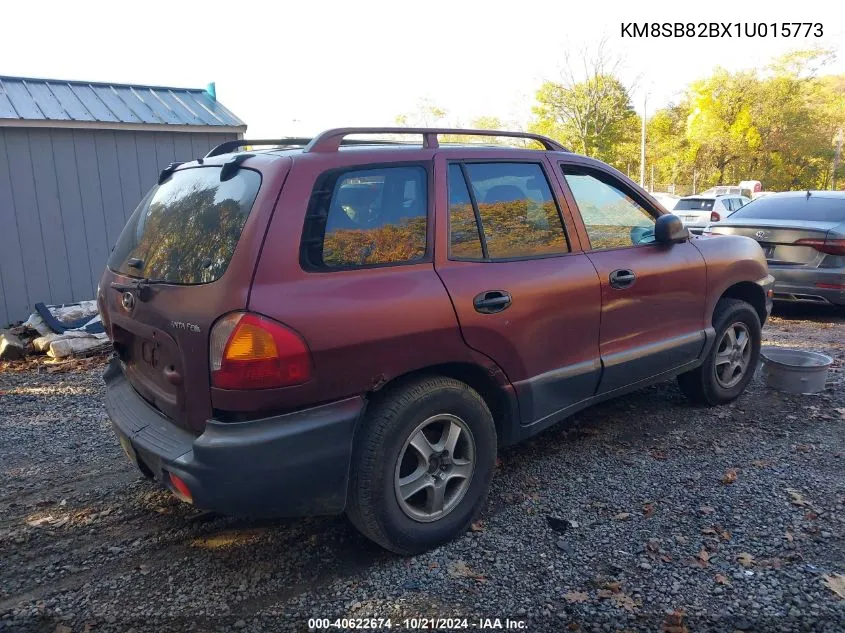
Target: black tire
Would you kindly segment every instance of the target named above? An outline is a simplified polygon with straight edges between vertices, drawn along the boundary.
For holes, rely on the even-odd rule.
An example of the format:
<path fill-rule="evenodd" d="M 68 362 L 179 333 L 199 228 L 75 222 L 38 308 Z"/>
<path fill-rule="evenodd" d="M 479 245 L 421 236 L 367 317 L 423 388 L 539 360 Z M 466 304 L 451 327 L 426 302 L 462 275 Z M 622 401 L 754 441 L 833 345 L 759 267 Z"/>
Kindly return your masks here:
<path fill-rule="evenodd" d="M 383 547 L 398 554 L 411 555 L 434 548 L 465 532 L 480 511 L 487 495 L 495 466 L 497 439 L 493 418 L 485 402 L 477 392 L 464 383 L 447 377 L 427 377 L 397 386 L 374 402 L 357 434 L 351 469 L 347 515 L 361 533 Z M 400 505 L 394 478 L 399 476 L 398 462 L 407 449 L 412 433 L 425 421 L 437 415 L 456 415 L 470 431 L 470 438 L 474 443 L 474 467 L 461 497 L 446 515 L 428 522 L 420 522 L 410 517 Z"/>
<path fill-rule="evenodd" d="M 713 316 L 713 325 L 716 332 L 715 340 L 703 364 L 696 369 L 678 376 L 678 383 L 682 392 L 694 403 L 710 406 L 725 404 L 735 400 L 745 389 L 755 373 L 759 360 L 761 341 L 761 326 L 759 317 L 755 309 L 747 302 L 737 299 L 724 298 L 717 303 Z M 738 323 L 744 324 L 749 333 L 749 342 L 751 346 L 750 359 L 744 373 L 738 383 L 726 388 L 717 379 L 715 367 L 716 359 L 720 344 L 728 329 Z"/>

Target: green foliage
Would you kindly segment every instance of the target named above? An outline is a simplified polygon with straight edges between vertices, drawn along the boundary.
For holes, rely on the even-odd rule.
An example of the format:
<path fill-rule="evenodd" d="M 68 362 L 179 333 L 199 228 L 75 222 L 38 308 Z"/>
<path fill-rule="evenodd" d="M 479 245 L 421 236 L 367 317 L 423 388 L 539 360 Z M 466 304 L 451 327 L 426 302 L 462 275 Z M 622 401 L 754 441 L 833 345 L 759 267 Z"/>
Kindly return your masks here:
<path fill-rule="evenodd" d="M 658 182 L 692 182 L 694 170 L 697 177 L 699 190 L 715 184 L 735 184 L 741 180 L 760 180 L 767 189 L 827 188 L 830 184 L 835 136 L 845 123 L 845 77 L 817 77 L 818 70 L 830 59 L 829 51 L 795 51 L 775 60 L 765 69 L 732 73 L 719 68 L 709 77 L 690 83 L 683 101 L 676 105 L 659 111 L 649 120 L 647 164 L 654 165 Z M 685 126 L 680 124 L 685 114 Z"/>
<path fill-rule="evenodd" d="M 736 184 L 742 180 L 760 180 L 766 189 L 775 190 L 831 187 L 833 176 L 840 189 L 845 183 L 845 156 L 841 157 L 834 175 L 837 138 L 845 133 L 845 76 L 826 76 L 819 74 L 834 56 L 829 50 L 816 49 L 794 51 L 775 59 L 766 68 L 735 72 L 717 68 L 710 76 L 690 82 L 681 101 L 654 112 L 647 121 L 646 167 L 649 173 L 653 167 L 655 183 L 676 183 L 689 189 L 694 181 L 698 191 L 717 184 Z M 600 46 L 596 57 L 583 56 L 584 77 L 577 77 L 567 62 L 561 82 L 544 82 L 537 91 L 529 130 L 555 138 L 577 153 L 595 157 L 633 175 L 639 172 L 640 129 L 641 120 L 632 107 L 629 91 L 617 76 L 615 64 L 609 63 Z M 396 118 L 403 125 L 445 125 L 447 111 L 424 99 L 414 112 Z M 493 117 L 479 117 L 469 127 L 492 129 L 513 129 L 514 125 Z M 443 142 L 478 142 L 477 138 L 455 135 L 442 137 Z"/>
<path fill-rule="evenodd" d="M 611 162 L 619 162 L 619 146 L 636 140 L 639 119 L 633 109 L 627 88 L 615 77 L 608 74 L 596 74 L 584 81 L 575 83 L 545 82 L 536 93 L 536 104 L 533 109 L 534 115 L 531 130 L 557 139 L 577 152 Z"/>

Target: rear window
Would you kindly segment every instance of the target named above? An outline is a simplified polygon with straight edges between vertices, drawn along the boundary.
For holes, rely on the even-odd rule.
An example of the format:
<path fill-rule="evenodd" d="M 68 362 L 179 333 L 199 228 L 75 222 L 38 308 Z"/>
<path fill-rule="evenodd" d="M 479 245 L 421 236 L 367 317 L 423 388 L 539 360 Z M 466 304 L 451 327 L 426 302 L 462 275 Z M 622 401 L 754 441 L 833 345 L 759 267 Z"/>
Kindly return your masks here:
<path fill-rule="evenodd" d="M 161 280 L 179 284 L 200 284 L 212 282 L 220 278 L 228 266 L 261 184 L 261 176 L 253 170 L 241 169 L 227 181 L 220 182 L 220 167 L 204 167 L 177 171 L 164 183 L 153 188 L 137 207 L 120 236 L 108 262 L 109 269 L 130 276 Z"/>
<path fill-rule="evenodd" d="M 673 210 L 709 211 L 713 210 L 714 203 L 714 199 L 692 198 L 682 199 L 678 201 Z"/>
<path fill-rule="evenodd" d="M 738 219 L 767 219 L 778 220 L 783 219 L 825 222 L 845 222 L 845 198 L 828 198 L 816 196 L 788 196 L 784 197 L 770 196 L 765 196 L 752 201 L 731 215 L 731 221 Z"/>

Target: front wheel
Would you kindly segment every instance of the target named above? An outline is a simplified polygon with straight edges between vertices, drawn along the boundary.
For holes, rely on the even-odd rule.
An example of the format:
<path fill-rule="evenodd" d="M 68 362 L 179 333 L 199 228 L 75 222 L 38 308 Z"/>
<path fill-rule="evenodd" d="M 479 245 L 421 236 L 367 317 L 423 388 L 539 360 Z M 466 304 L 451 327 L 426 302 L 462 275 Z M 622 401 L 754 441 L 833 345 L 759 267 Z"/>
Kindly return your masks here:
<path fill-rule="evenodd" d="M 678 383 L 683 393 L 693 402 L 712 406 L 731 402 L 742 393 L 754 375 L 759 359 L 761 343 L 761 328 L 759 316 L 754 308 L 746 302 L 738 299 L 721 299 L 714 310 L 713 323 L 716 334 L 715 342 L 701 367 L 678 376 Z"/>
<path fill-rule="evenodd" d="M 462 382 L 447 377 L 430 377 L 400 386 L 377 401 L 362 425 L 353 458 L 347 514 L 354 525 L 366 536 L 387 549 L 400 554 L 414 554 L 433 548 L 465 532 L 479 511 L 486 497 L 495 465 L 497 443 L 494 423 L 487 405 L 478 393 Z"/>

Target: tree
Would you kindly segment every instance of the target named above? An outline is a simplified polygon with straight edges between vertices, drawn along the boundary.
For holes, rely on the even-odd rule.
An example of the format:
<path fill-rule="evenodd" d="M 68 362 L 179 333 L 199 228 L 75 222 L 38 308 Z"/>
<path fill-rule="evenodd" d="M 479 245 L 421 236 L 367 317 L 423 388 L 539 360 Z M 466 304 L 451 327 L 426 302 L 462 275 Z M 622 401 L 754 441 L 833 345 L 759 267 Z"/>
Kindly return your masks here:
<path fill-rule="evenodd" d="M 602 42 L 593 56 L 583 51 L 580 56 L 582 71 L 576 71 L 573 61 L 567 54 L 561 72 L 561 80 L 557 82 L 548 81 L 543 83 L 536 94 L 536 104 L 533 109 L 534 118 L 529 129 L 561 140 L 564 144 L 583 154 L 611 161 L 618 158 L 614 150 L 621 144 L 631 141 L 636 134 L 638 119 L 631 103 L 629 90 L 617 76 L 620 63 L 611 59 L 606 53 Z"/>

